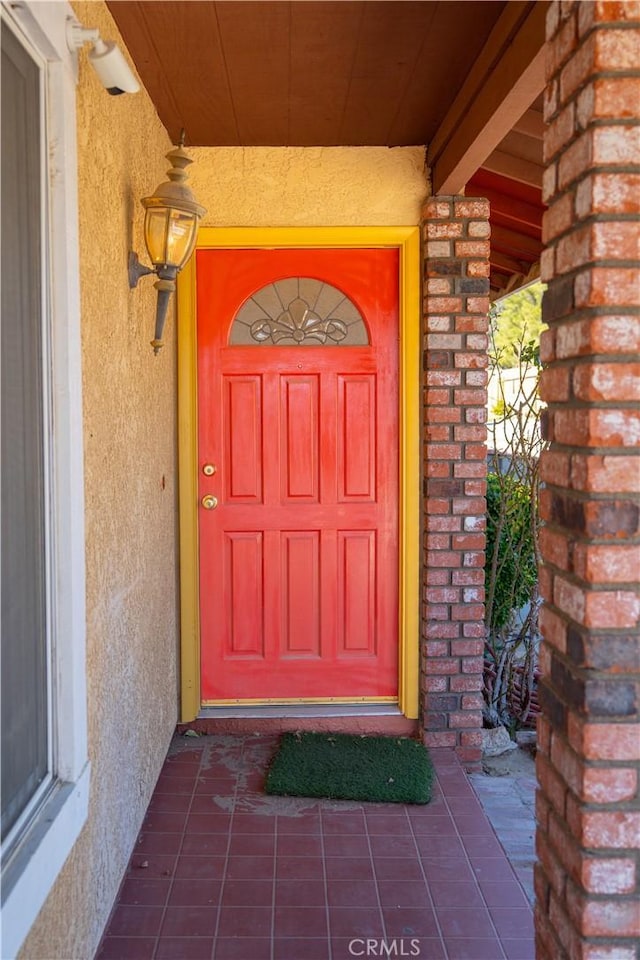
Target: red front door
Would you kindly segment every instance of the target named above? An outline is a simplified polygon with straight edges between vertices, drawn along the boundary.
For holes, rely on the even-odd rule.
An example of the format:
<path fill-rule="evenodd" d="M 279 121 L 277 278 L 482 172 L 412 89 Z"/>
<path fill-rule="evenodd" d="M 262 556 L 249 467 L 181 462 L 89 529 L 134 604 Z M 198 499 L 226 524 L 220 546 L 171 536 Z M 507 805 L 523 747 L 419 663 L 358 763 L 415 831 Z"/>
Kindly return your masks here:
<path fill-rule="evenodd" d="M 200 600 L 202 701 L 395 698 L 398 689 L 398 253 L 394 249 L 201 250 L 197 254 L 197 284 Z M 217 505 L 202 506 L 206 496 L 217 498 Z"/>

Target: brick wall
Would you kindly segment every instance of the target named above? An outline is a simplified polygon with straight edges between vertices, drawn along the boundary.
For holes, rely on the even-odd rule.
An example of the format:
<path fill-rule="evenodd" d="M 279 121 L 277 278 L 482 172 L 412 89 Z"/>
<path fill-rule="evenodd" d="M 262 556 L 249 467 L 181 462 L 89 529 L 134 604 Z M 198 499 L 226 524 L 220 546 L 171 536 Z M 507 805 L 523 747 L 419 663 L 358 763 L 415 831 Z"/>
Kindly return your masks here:
<path fill-rule="evenodd" d="M 484 555 L 485 545 L 487 338 L 489 299 L 489 202 L 461 197 L 435 197 L 426 202 L 423 212 L 424 272 L 424 488 L 423 493 L 424 515 L 421 672 L 421 713 L 426 745 L 434 747 L 454 747 L 464 762 L 478 762 L 481 752 L 483 650 L 484 646 Z"/>
<path fill-rule="evenodd" d="M 544 714 L 539 726 L 537 767 L 539 780 L 536 885 L 536 919 L 538 960 L 638 960 L 640 949 L 639 859 L 640 655 L 637 632 L 640 615 L 640 459 L 639 365 L 640 335 L 640 165 L 640 3 L 609 3 L 552 3 L 547 16 L 546 163 L 543 277 L 549 284 L 542 308 L 550 330 L 543 335 L 543 397 L 548 403 L 546 429 L 551 445 L 541 464 L 543 518 L 541 588 L 544 597 L 541 700 Z"/>

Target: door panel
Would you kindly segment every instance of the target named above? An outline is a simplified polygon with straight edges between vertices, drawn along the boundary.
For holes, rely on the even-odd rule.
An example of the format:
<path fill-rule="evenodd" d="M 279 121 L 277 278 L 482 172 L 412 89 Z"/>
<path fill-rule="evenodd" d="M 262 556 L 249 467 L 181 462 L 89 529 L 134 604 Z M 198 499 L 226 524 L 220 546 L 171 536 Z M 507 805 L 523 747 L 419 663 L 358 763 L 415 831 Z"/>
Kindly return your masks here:
<path fill-rule="evenodd" d="M 317 376 L 283 376 L 280 381 L 282 425 L 281 434 L 283 444 L 282 459 L 282 484 L 281 503 L 318 502 L 319 488 L 319 393 Z"/>
<path fill-rule="evenodd" d="M 215 495 L 218 508 L 199 512 L 202 701 L 394 698 L 398 690 L 398 255 L 396 249 L 322 250 L 200 250 L 197 255 L 199 461 L 219 467 L 212 477 L 199 472 L 199 496 Z"/>
<path fill-rule="evenodd" d="M 224 378 L 224 410 L 225 458 L 223 464 L 223 475 L 225 483 L 225 498 L 227 502 L 254 503 L 262 502 L 263 465 L 262 460 L 262 377 L 233 376 Z"/>

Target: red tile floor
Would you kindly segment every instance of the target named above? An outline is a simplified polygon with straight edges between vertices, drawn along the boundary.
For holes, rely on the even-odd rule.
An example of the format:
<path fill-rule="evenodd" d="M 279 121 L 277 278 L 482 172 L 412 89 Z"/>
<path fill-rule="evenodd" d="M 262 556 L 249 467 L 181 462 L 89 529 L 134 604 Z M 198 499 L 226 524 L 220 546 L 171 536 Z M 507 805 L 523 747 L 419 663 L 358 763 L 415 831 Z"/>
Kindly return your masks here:
<path fill-rule="evenodd" d="M 269 797 L 262 792 L 263 773 L 278 741 L 272 736 L 211 736 L 198 739 L 175 738 L 160 776 L 96 960 L 350 960 L 354 957 L 417 957 L 423 960 L 531 960 L 534 956 L 532 912 L 524 893 L 459 763 L 450 750 L 432 750 L 437 776 L 432 802 L 425 806 L 341 802 Z"/>

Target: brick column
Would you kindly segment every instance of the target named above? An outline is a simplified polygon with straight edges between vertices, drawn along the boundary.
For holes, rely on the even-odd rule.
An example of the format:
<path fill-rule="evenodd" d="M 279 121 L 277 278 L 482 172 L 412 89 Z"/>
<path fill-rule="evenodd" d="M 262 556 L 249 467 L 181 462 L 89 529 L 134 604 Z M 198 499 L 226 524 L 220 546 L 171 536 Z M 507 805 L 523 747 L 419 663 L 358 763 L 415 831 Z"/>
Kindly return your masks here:
<path fill-rule="evenodd" d="M 537 769 L 539 778 L 536 889 L 537 957 L 541 960 L 635 960 L 640 957 L 639 859 L 640 651 L 638 643 L 640 546 L 639 530 L 640 500 L 639 417 L 640 282 L 638 240 L 640 233 L 640 59 L 640 3 L 608 3 L 552 3 L 547 16 L 546 163 L 544 236 L 543 277 L 549 284 L 542 307 L 549 328 L 542 340 L 542 397 L 548 402 L 547 435 L 552 444 L 541 462 L 543 520 L 541 589 L 545 602 L 541 617 L 544 641 L 541 653 L 543 716 L 539 723 Z"/>
<path fill-rule="evenodd" d="M 464 762 L 475 763 L 481 756 L 483 650 L 484 646 L 484 571 L 486 511 L 486 430 L 489 264 L 489 202 L 459 197 L 436 197 L 428 200 L 423 210 L 424 266 L 424 520 L 421 674 L 421 705 L 425 744 L 432 747 L 453 747 Z"/>

